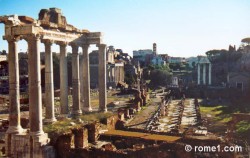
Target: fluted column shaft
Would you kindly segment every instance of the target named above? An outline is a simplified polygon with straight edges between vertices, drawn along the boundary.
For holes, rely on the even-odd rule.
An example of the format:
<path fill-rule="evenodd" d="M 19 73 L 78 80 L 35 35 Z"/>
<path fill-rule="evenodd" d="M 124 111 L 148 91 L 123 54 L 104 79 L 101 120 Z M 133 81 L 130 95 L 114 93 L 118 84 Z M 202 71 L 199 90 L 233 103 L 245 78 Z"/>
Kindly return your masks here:
<path fill-rule="evenodd" d="M 80 106 L 80 88 L 79 71 L 79 61 L 78 46 L 73 44 L 72 45 L 72 85 L 73 89 L 72 96 L 73 101 L 72 114 L 74 116 L 80 115 L 82 112 Z"/>
<path fill-rule="evenodd" d="M 99 49 L 99 54 L 98 58 L 99 64 L 99 78 L 98 82 L 99 90 L 99 107 L 100 111 L 106 112 L 107 110 L 107 100 L 106 83 L 106 45 L 104 44 L 100 44 L 98 45 Z"/>
<path fill-rule="evenodd" d="M 29 66 L 28 70 L 29 78 L 29 113 L 30 127 L 30 131 L 31 135 L 40 135 L 44 134 L 43 130 L 42 117 L 42 103 L 41 82 L 41 75 L 40 70 L 41 72 L 40 63 L 40 54 L 39 49 L 40 41 L 40 37 L 33 35 L 31 35 L 26 38 L 28 43 L 28 62 Z"/>
<path fill-rule="evenodd" d="M 67 60 L 67 55 L 66 48 L 67 44 L 66 42 L 62 42 L 57 44 L 61 45 L 60 46 L 60 98 L 61 114 L 63 115 L 67 115 L 69 113 L 68 102 L 68 77 Z"/>
<path fill-rule="evenodd" d="M 19 84 L 19 64 L 18 60 L 17 43 L 18 39 L 13 38 L 9 38 L 8 41 L 8 65 L 9 71 L 9 126 L 7 132 L 8 133 L 18 133 L 22 132 L 22 129 L 20 123 L 20 103 Z"/>
<path fill-rule="evenodd" d="M 89 45 L 83 45 L 82 48 L 83 52 L 82 65 L 83 74 L 82 79 L 83 77 L 82 85 L 83 83 L 82 87 L 83 89 L 82 93 L 83 92 L 82 96 L 83 104 L 83 110 L 87 112 L 92 111 L 92 108 L 90 102 L 90 81 L 89 64 L 89 56 L 88 51 Z"/>
<path fill-rule="evenodd" d="M 46 111 L 45 122 L 52 122 L 56 121 L 55 117 L 54 108 L 54 89 L 53 72 L 53 58 L 52 54 L 51 49 L 52 42 L 50 41 L 46 41 L 44 42 L 45 46 L 45 99 Z"/>

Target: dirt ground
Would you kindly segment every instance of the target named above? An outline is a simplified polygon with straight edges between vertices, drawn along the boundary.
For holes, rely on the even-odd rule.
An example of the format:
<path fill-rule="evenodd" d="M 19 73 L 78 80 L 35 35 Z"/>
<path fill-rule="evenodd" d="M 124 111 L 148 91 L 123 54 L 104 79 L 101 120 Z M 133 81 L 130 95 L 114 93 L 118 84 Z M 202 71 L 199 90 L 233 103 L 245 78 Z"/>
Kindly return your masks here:
<path fill-rule="evenodd" d="M 126 124 L 127 127 L 132 128 L 141 129 L 145 129 L 148 121 L 149 121 L 149 120 L 153 115 L 157 109 L 158 107 L 158 102 L 159 104 L 161 100 L 160 97 L 155 97 L 157 98 L 150 98 L 152 99 L 150 104 L 146 107 L 143 107 L 141 111 L 137 114 L 135 115 L 133 119 Z"/>

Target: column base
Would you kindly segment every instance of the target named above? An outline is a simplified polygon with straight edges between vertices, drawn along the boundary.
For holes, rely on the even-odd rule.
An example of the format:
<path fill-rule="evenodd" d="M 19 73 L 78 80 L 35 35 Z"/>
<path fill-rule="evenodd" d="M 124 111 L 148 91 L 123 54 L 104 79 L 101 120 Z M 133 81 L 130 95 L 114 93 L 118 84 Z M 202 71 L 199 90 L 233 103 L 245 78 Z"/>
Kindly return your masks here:
<path fill-rule="evenodd" d="M 99 108 L 99 111 L 102 112 L 106 113 L 108 111 L 107 108 Z"/>
<path fill-rule="evenodd" d="M 51 124 L 57 121 L 58 120 L 54 117 L 55 118 L 49 118 L 51 119 L 46 118 L 43 120 L 44 124 Z"/>
<path fill-rule="evenodd" d="M 92 107 L 83 107 L 83 111 L 86 112 L 92 112 L 93 111 Z"/>
<path fill-rule="evenodd" d="M 5 132 L 8 134 L 19 134 L 23 132 L 24 130 L 20 125 L 18 126 L 9 126 L 7 131 Z"/>
<path fill-rule="evenodd" d="M 48 135 L 47 134 L 43 132 L 45 131 L 32 132 L 30 131 L 29 135 L 35 137 L 40 137 L 44 135 Z"/>
<path fill-rule="evenodd" d="M 82 110 L 75 110 L 77 111 L 72 111 L 71 115 L 74 117 L 74 116 L 78 116 L 82 114 Z"/>

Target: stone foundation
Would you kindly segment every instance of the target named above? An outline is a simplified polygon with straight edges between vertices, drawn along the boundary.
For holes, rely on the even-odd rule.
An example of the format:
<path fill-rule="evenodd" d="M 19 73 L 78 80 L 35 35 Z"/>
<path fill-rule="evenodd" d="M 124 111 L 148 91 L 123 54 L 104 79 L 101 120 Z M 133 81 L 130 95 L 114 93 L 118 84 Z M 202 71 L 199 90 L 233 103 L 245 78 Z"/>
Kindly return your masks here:
<path fill-rule="evenodd" d="M 47 134 L 44 134 L 40 136 L 31 136 L 31 135 L 27 133 L 23 133 L 21 134 L 7 134 L 5 135 L 6 141 L 5 150 L 6 148 L 6 155 L 12 158 L 55 158 L 55 152 L 53 147 L 48 145 L 49 140 Z"/>

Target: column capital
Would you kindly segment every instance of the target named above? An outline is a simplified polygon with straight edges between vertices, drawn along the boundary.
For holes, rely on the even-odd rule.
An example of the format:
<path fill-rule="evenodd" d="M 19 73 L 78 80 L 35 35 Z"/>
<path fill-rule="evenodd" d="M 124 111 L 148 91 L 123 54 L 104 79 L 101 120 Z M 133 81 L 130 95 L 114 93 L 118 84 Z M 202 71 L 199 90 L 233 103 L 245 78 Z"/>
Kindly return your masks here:
<path fill-rule="evenodd" d="M 106 46 L 106 44 L 97 44 L 96 46 L 100 48 L 105 48 Z"/>
<path fill-rule="evenodd" d="M 71 48 L 72 46 L 72 54 L 78 54 L 78 51 L 79 45 L 77 45 L 77 44 L 72 42 L 73 43 L 70 43 Z"/>
<path fill-rule="evenodd" d="M 24 39 L 28 42 L 32 41 L 36 41 L 40 40 L 41 36 L 40 34 L 28 34 L 26 35 L 21 36 L 24 38 L 22 39 Z"/>
<path fill-rule="evenodd" d="M 41 40 L 42 44 L 43 42 L 45 46 L 50 46 L 55 42 L 52 40 L 48 39 L 45 39 Z"/>
<path fill-rule="evenodd" d="M 91 44 L 83 44 L 81 45 L 82 49 L 88 49 L 90 45 Z"/>
<path fill-rule="evenodd" d="M 19 36 L 3 36 L 3 40 L 7 40 L 9 42 L 17 42 L 22 38 Z"/>
<path fill-rule="evenodd" d="M 64 41 L 59 41 L 55 42 L 55 43 L 60 46 L 65 46 L 65 48 L 68 44 L 68 42 Z"/>

